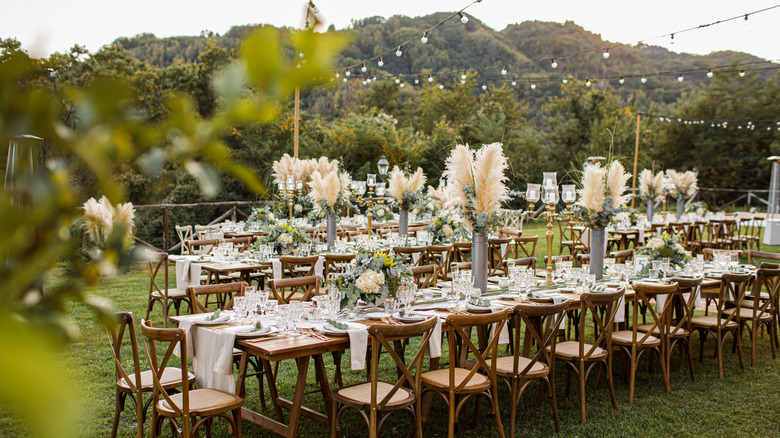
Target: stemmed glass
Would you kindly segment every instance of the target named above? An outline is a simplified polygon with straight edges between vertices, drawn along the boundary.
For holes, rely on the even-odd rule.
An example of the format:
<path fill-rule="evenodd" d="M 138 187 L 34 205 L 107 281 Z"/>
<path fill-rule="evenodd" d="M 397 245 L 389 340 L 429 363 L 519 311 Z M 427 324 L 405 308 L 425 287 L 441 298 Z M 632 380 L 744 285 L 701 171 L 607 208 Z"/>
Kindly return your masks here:
<path fill-rule="evenodd" d="M 290 331 L 289 335 L 296 336 L 300 335 L 298 328 L 299 321 L 302 315 L 303 309 L 302 303 L 299 301 L 289 302 L 289 311 L 287 316 L 288 320 L 288 328 Z"/>

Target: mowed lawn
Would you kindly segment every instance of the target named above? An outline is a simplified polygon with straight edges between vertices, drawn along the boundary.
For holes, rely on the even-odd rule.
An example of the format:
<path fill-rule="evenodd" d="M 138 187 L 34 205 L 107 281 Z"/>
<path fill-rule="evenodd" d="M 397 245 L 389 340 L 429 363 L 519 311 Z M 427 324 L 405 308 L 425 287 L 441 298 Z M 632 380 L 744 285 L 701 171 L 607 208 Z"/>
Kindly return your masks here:
<path fill-rule="evenodd" d="M 605 381 L 594 391 L 592 377 L 587 388 L 587 424 L 581 425 L 576 384 L 569 398 L 565 398 L 566 374 L 563 366 L 556 367 L 556 386 L 562 429 L 561 436 L 780 436 L 780 362 L 772 359 L 768 335 L 759 340 L 758 363 L 754 368 L 749 365 L 750 348 L 747 334 L 743 340 L 746 369 L 741 370 L 728 342 L 725 357 L 725 379 L 718 379 L 716 360 L 712 357 L 714 342 L 708 338 L 703 362 L 698 362 L 699 338 L 693 335 L 696 381 L 691 381 L 687 366 L 678 371 L 678 352 L 674 353 L 670 396 L 664 392 L 657 360 L 652 374 L 648 374 L 648 361 L 644 357 L 637 376 L 636 402 L 628 405 L 628 386 L 622 377 L 620 362 L 617 358 L 614 365 L 618 410 L 611 407 Z M 52 365 L 67 370 L 80 411 L 74 437 L 107 437 L 110 433 L 114 401 L 114 365 L 104 331 L 91 313 L 82 306 L 71 305 L 68 312 L 82 332 L 80 338 L 62 351 L 60 362 Z M 144 316 L 149 280 L 144 268 L 140 265 L 128 273 L 106 281 L 92 293 L 111 299 L 116 310 L 132 311 L 138 320 Z M 519 436 L 549 436 L 555 434 L 549 400 L 545 399 L 537 408 L 538 384 L 532 384 L 519 406 L 515 428 Z M 494 419 L 483 402 L 477 427 L 471 430 L 471 408 L 463 414 L 457 437 L 497 437 Z M 447 435 L 447 410 L 442 400 L 435 397 L 429 422 L 423 425 L 425 437 L 439 437 Z M 36 435 L 28 430 L 9 406 L 0 410 L 0 437 L 26 437 Z M 280 366 L 279 385 L 283 397 L 292 398 L 296 372 L 290 360 Z M 361 417 L 354 412 L 343 417 L 342 430 L 345 436 L 367 436 L 367 430 Z M 385 424 L 382 436 L 404 436 L 410 422 L 407 414 L 399 414 Z M 539 222 L 525 226 L 524 235 L 540 235 L 536 254 L 540 262 L 546 253 L 545 226 Z M 325 437 L 331 432 L 324 426 L 303 418 L 298 436 Z M 121 437 L 135 437 L 135 419 L 128 401 L 128 410 L 122 414 L 119 433 Z M 508 389 L 500 385 L 501 416 L 506 430 L 510 427 Z M 343 359 L 345 384 L 363 381 L 365 372 L 350 372 L 346 355 Z M 276 435 L 244 421 L 244 435 L 248 437 L 268 437 Z M 247 405 L 259 410 L 257 382 L 249 379 Z M 322 397 L 317 393 L 305 396 L 305 405 L 323 410 Z M 384 358 L 384 376 L 391 380 L 395 374 L 389 358 Z M 224 426 L 218 426 L 214 434 L 219 437 L 229 436 Z M 152 317 L 156 325 L 161 324 L 161 314 L 158 307 Z M 312 371 L 308 378 L 308 387 L 316 388 Z M 332 357 L 328 355 L 324 358 L 332 374 Z M 763 250 L 780 251 L 780 248 L 761 247 Z M 554 251 L 557 255 L 557 226 Z M 170 436 L 170 428 L 165 428 L 165 436 Z"/>

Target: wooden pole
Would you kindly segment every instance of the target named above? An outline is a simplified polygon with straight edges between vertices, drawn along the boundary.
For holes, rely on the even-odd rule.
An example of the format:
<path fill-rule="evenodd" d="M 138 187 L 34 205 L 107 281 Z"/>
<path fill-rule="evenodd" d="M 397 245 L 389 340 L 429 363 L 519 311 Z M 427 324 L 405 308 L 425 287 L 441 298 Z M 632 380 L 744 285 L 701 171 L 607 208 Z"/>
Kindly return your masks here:
<path fill-rule="evenodd" d="M 299 153 L 299 112 L 300 98 L 299 87 L 296 87 L 295 92 L 295 97 L 294 120 L 294 158 L 298 159 Z"/>
<path fill-rule="evenodd" d="M 636 190 L 637 174 L 638 158 L 640 138 L 640 129 L 641 111 L 637 115 L 636 139 L 635 148 L 635 153 L 634 160 L 633 173 L 632 194 L 634 195 L 632 198 L 632 208 L 635 208 L 636 202 Z"/>

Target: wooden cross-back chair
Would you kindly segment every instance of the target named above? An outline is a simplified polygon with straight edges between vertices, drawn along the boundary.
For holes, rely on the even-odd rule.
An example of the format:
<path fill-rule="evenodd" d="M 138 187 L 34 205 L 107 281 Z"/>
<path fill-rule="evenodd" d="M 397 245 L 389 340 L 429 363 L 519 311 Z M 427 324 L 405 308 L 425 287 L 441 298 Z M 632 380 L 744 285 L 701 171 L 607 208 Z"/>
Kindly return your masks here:
<path fill-rule="evenodd" d="M 773 253 L 765 252 L 754 250 L 749 250 L 744 253 L 747 255 L 748 263 L 752 264 L 755 266 L 760 266 L 761 263 L 767 261 L 773 263 L 780 263 L 780 253 Z"/>
<path fill-rule="evenodd" d="M 498 229 L 498 238 L 506 238 L 508 237 L 513 239 L 509 253 L 509 257 L 515 258 L 519 257 L 516 239 L 522 235 L 522 231 L 516 228 L 506 227 L 502 227 Z"/>
<path fill-rule="evenodd" d="M 192 306 L 185 290 L 169 287 L 169 271 L 168 254 L 161 252 L 151 251 L 147 249 L 144 254 L 147 260 L 147 268 L 150 280 L 148 299 L 145 319 L 149 319 L 149 316 L 155 304 L 159 303 L 162 308 L 163 314 L 163 325 L 167 327 L 169 312 L 172 305 L 176 311 L 176 315 L 180 315 L 180 308 L 182 303 L 186 303 L 191 310 Z M 162 279 L 158 278 L 161 274 Z"/>
<path fill-rule="evenodd" d="M 180 248 L 180 254 L 185 254 L 185 241 L 192 240 L 193 236 L 193 230 L 191 225 L 181 226 L 176 225 L 175 228 L 177 234 L 181 245 Z"/>
<path fill-rule="evenodd" d="M 691 334 L 692 336 L 691 319 L 694 315 L 697 297 L 700 293 L 700 288 L 703 278 L 674 278 L 670 281 L 677 283 L 679 289 L 677 296 L 682 306 L 682 313 L 672 318 L 666 335 L 668 339 L 667 357 L 666 358 L 667 368 L 671 373 L 671 353 L 677 345 L 680 349 L 680 360 L 679 369 L 681 370 L 687 356 L 691 380 L 695 381 L 695 374 L 693 362 Z M 644 324 L 639 326 L 639 330 L 646 332 L 651 330 L 651 324 Z M 653 331 L 654 336 L 662 333 L 659 328 Z"/>
<path fill-rule="evenodd" d="M 244 296 L 244 290 L 249 285 L 245 282 L 233 282 L 231 283 L 225 283 L 195 286 L 191 286 L 187 288 L 188 295 L 193 306 L 193 313 L 210 313 L 217 309 L 222 310 L 233 308 L 233 301 L 236 296 Z M 208 309 L 209 303 L 211 297 L 215 299 L 216 309 Z"/>
<path fill-rule="evenodd" d="M 211 425 L 214 419 L 223 418 L 230 424 L 233 437 L 241 438 L 242 434 L 241 411 L 243 399 L 233 394 L 215 389 L 190 389 L 188 385 L 182 385 L 180 393 L 170 395 L 165 387 L 166 373 L 170 374 L 168 363 L 178 345 L 182 359 L 187 357 L 186 333 L 180 328 L 152 328 L 150 321 L 142 320 L 141 327 L 147 356 L 152 367 L 152 376 L 154 384 L 153 394 L 154 404 L 152 416 L 150 438 L 159 436 L 162 423 L 167 418 L 175 431 L 179 429 L 181 437 L 188 438 L 197 435 L 198 428 L 205 425 L 207 436 L 211 436 Z M 186 381 L 189 374 L 184 360 L 180 375 L 181 381 Z M 157 342 L 167 344 L 162 359 L 158 357 Z"/>
<path fill-rule="evenodd" d="M 214 229 L 216 229 L 216 225 L 194 225 L 193 230 L 194 228 L 194 235 L 203 240 L 207 239 L 209 234 L 213 232 Z"/>
<path fill-rule="evenodd" d="M 608 256 L 615 259 L 615 263 L 620 264 L 625 264 L 633 259 L 635 253 L 635 249 L 628 249 L 624 250 L 616 251 L 610 253 Z"/>
<path fill-rule="evenodd" d="M 516 266 L 524 266 L 530 269 L 534 269 L 538 260 L 534 257 L 523 257 L 525 258 L 512 259 L 508 259 L 504 261 L 504 265 L 508 267 L 509 264 L 512 264 Z"/>
<path fill-rule="evenodd" d="M 312 275 L 303 277 L 276 279 L 270 280 L 268 283 L 272 299 L 277 299 L 279 304 L 289 304 L 290 301 L 310 301 L 313 296 L 319 295 L 319 289 L 321 280 L 319 276 Z"/>
<path fill-rule="evenodd" d="M 496 370 L 499 334 L 506 322 L 510 309 L 504 309 L 495 313 L 468 315 L 470 314 L 451 314 L 446 319 L 446 328 L 449 350 L 449 364 L 447 368 L 424 372 L 421 377 L 423 388 L 422 395 L 432 398 L 434 394 L 439 394 L 445 401 L 449 407 L 448 437 L 453 438 L 458 416 L 468 400 L 475 396 L 485 396 L 489 401 L 495 418 L 498 435 L 503 438 L 504 432 L 501 421 L 498 403 Z M 475 346 L 466 330 L 470 327 L 488 326 L 493 325 L 492 337 L 482 350 Z M 467 368 L 466 357 L 470 352 L 476 360 L 471 368 Z M 456 342 L 461 343 L 461 348 L 457 347 Z M 479 399 L 475 399 L 475 410 Z"/>
<path fill-rule="evenodd" d="M 510 391 L 510 438 L 514 437 L 515 433 L 516 413 L 518 403 L 528 385 L 535 380 L 541 380 L 550 392 L 554 422 L 556 430 L 560 431 L 560 427 L 554 382 L 554 357 L 558 328 L 569 305 L 569 300 L 556 304 L 550 305 L 518 304 L 513 308 L 514 336 L 513 356 L 498 357 L 497 362 L 497 377 L 502 379 L 507 385 Z M 522 349 L 520 344 L 522 335 L 525 334 L 525 340 Z M 532 346 L 536 345 L 536 352 L 532 353 Z M 541 386 L 540 394 L 545 387 Z"/>
<path fill-rule="evenodd" d="M 632 321 L 631 329 L 612 332 L 612 344 L 625 355 L 623 359 L 628 366 L 623 366 L 630 372 L 629 383 L 629 403 L 633 405 L 635 390 L 636 374 L 639 360 L 644 353 L 649 351 L 651 355 L 654 350 L 660 358 L 663 385 L 666 392 L 670 393 L 669 371 L 667 367 L 668 349 L 668 334 L 670 327 L 671 315 L 674 305 L 674 296 L 678 289 L 678 283 L 667 285 L 651 285 L 639 283 L 634 286 Z M 651 315 L 651 323 L 647 324 L 641 330 L 638 320 L 640 308 L 645 309 Z M 657 312 L 651 300 L 657 300 L 662 294 L 666 298 L 660 312 Z"/>
<path fill-rule="evenodd" d="M 617 402 L 615 397 L 612 370 L 613 353 L 612 348 L 612 337 L 615 315 L 618 309 L 617 304 L 625 292 L 625 288 L 620 288 L 614 292 L 602 293 L 585 293 L 580 296 L 582 312 L 579 319 L 576 337 L 577 341 L 567 341 L 557 344 L 554 357 L 558 361 L 563 361 L 567 366 L 567 383 L 566 394 L 568 398 L 570 386 L 570 375 L 573 371 L 577 376 L 579 383 L 579 390 L 581 421 L 584 425 L 586 421 L 585 398 L 585 387 L 587 379 L 594 366 L 600 365 L 604 368 L 608 384 L 612 406 L 617 410 Z M 591 313 L 593 317 L 594 332 L 598 332 L 592 344 L 586 341 L 586 313 Z M 598 310 L 603 308 L 603 312 Z"/>
<path fill-rule="evenodd" d="M 324 254 L 324 261 L 323 276 L 327 279 L 330 272 L 337 273 L 344 271 L 356 257 L 356 254 Z"/>
<path fill-rule="evenodd" d="M 236 247 L 241 254 L 251 245 L 255 238 L 251 236 L 246 237 L 241 237 L 222 239 L 209 239 L 189 240 L 185 241 L 188 254 L 192 255 L 205 254 L 210 254 L 214 248 L 221 243 L 232 243 Z"/>
<path fill-rule="evenodd" d="M 738 233 L 731 238 L 739 248 L 745 250 L 750 250 L 755 249 L 760 251 L 761 237 L 761 228 L 755 218 L 751 217 L 752 218 L 744 218 L 738 222 Z"/>
<path fill-rule="evenodd" d="M 535 257 L 535 252 L 537 247 L 538 241 L 538 236 L 530 236 L 526 237 L 515 237 L 515 258 L 530 257 Z"/>
<path fill-rule="evenodd" d="M 292 278 L 314 276 L 316 273 L 316 265 L 319 259 L 319 256 L 316 255 L 312 256 L 282 256 L 278 258 L 281 264 L 282 276 L 284 278 Z"/>
<path fill-rule="evenodd" d="M 449 265 L 451 261 L 452 245 L 431 245 L 426 248 L 425 261 L 426 264 L 433 264 L 437 265 L 438 269 L 439 280 L 444 281 L 451 280 L 451 276 L 449 270 Z"/>
<path fill-rule="evenodd" d="M 425 346 L 429 341 L 436 323 L 436 317 L 418 323 L 401 325 L 378 324 L 370 325 L 369 330 L 371 359 L 369 363 L 368 382 L 351 385 L 332 392 L 332 404 L 331 437 L 340 437 L 340 420 L 344 411 L 351 409 L 360 411 L 368 426 L 369 438 L 377 438 L 380 434 L 381 428 L 388 416 L 395 412 L 403 410 L 412 416 L 412 429 L 416 431 L 417 437 L 422 438 L 421 419 L 421 378 Z M 394 362 L 399 378 L 395 384 L 381 380 L 379 376 L 380 356 L 384 351 Z M 398 349 L 399 341 L 404 341 L 413 338 L 421 338 L 419 349 L 408 362 L 404 359 L 412 353 Z"/>
<path fill-rule="evenodd" d="M 393 251 L 395 255 L 407 257 L 406 258 L 405 264 L 412 266 L 421 266 L 425 264 L 426 254 L 426 247 L 394 247 Z"/>
<path fill-rule="evenodd" d="M 451 258 L 452 262 L 462 262 L 471 261 L 471 252 L 472 242 L 454 242 L 452 245 L 452 256 Z"/>
<path fill-rule="evenodd" d="M 145 403 L 143 397 L 144 393 L 152 393 L 154 384 L 151 370 L 141 371 L 139 351 L 132 312 L 121 312 L 116 313 L 118 324 L 110 329 L 106 327 L 106 333 L 115 363 L 115 405 L 111 436 L 113 438 L 117 436 L 120 414 L 124 409 L 128 395 L 135 409 L 137 432 L 137 437 L 142 438 L 144 434 L 144 424 L 149 405 L 156 399 L 149 397 Z M 168 367 L 161 381 L 164 390 L 170 391 L 182 385 L 180 368 Z M 127 369 L 122 359 L 122 351 L 126 340 L 129 341 L 132 364 L 132 369 Z M 195 375 L 188 373 L 187 378 L 187 384 L 191 386 L 194 382 Z"/>
<path fill-rule="evenodd" d="M 435 287 L 438 281 L 439 276 L 438 273 L 438 266 L 434 265 L 426 265 L 424 266 L 413 266 L 411 269 L 415 283 L 419 289 Z"/>
<path fill-rule="evenodd" d="M 562 218 L 557 220 L 556 220 L 559 230 L 560 241 L 559 244 L 559 254 L 563 254 L 563 249 L 568 249 L 571 255 L 574 253 L 574 238 L 572 234 L 573 232 L 571 226 L 573 221 L 568 218 Z"/>
<path fill-rule="evenodd" d="M 776 359 L 777 328 L 776 319 L 778 296 L 778 288 L 780 288 L 780 269 L 760 267 L 756 272 L 756 276 L 751 293 L 745 295 L 741 306 L 727 309 L 722 312 L 727 315 L 735 314 L 737 322 L 740 326 L 738 335 L 741 339 L 743 328 L 749 329 L 751 343 L 751 366 L 755 366 L 756 362 L 757 339 L 759 334 L 759 330 L 762 326 L 766 327 L 770 340 L 773 359 Z"/>
<path fill-rule="evenodd" d="M 723 361 L 723 351 L 727 334 L 732 334 L 734 338 L 740 366 L 744 370 L 744 362 L 742 354 L 741 339 L 739 335 L 739 319 L 740 312 L 724 313 L 727 300 L 733 302 L 737 307 L 741 307 L 748 284 L 752 280 L 753 276 L 749 274 L 736 274 L 726 273 L 721 276 L 721 283 L 716 301 L 717 309 L 715 316 L 694 316 L 691 320 L 691 327 L 698 331 L 700 339 L 700 363 L 703 359 L 704 346 L 708 333 L 716 340 L 716 355 L 718 362 L 719 378 L 724 378 Z"/>
<path fill-rule="evenodd" d="M 512 249 L 512 243 L 515 238 L 510 237 L 506 238 L 488 238 L 488 275 L 507 275 L 506 267 L 503 261 L 509 258 L 509 255 Z"/>

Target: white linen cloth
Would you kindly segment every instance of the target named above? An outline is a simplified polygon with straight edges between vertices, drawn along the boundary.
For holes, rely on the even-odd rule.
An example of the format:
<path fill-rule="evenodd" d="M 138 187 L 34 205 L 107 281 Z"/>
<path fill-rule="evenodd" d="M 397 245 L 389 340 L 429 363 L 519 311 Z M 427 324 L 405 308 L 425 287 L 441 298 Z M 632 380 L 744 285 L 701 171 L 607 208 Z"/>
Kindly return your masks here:
<path fill-rule="evenodd" d="M 368 334 L 368 327 L 361 324 L 363 326 L 359 328 L 352 328 L 347 331 L 350 341 L 350 366 L 352 370 L 361 370 L 365 368 L 365 361 L 367 348 Z"/>
<path fill-rule="evenodd" d="M 200 284 L 200 278 L 202 270 L 202 265 L 198 263 L 194 263 L 189 259 L 185 258 L 176 260 L 176 288 L 184 290 L 190 286 L 196 286 Z"/>
<path fill-rule="evenodd" d="M 278 258 L 271 259 L 272 265 L 273 279 L 277 280 L 284 278 L 284 273 L 282 270 L 282 266 L 281 262 Z M 324 269 L 324 257 L 320 256 L 315 264 L 315 275 L 322 277 Z"/>
<path fill-rule="evenodd" d="M 186 337 L 188 356 L 193 358 L 193 368 L 196 379 L 196 383 L 199 388 L 209 388 L 218 389 L 226 392 L 235 393 L 235 382 L 233 374 L 233 365 L 232 353 L 235 340 L 235 333 L 243 329 L 242 327 L 228 327 L 220 332 L 216 332 L 205 327 L 193 326 L 194 321 L 205 319 L 210 314 L 199 314 L 183 317 L 179 323 L 179 328 L 185 331 Z M 174 352 L 178 356 L 182 356 L 178 345 Z"/>
<path fill-rule="evenodd" d="M 424 311 L 416 311 L 417 314 L 436 317 L 436 323 L 434 327 L 428 343 L 424 348 L 424 354 L 432 358 L 437 358 L 441 356 L 442 328 L 442 318 L 437 315 L 436 313 Z"/>
<path fill-rule="evenodd" d="M 554 305 L 557 305 L 561 303 L 564 299 L 562 296 L 558 295 L 553 295 L 552 297 Z M 566 315 L 565 312 L 563 317 L 562 317 L 558 327 L 559 331 L 565 329 L 565 325 Z"/>

